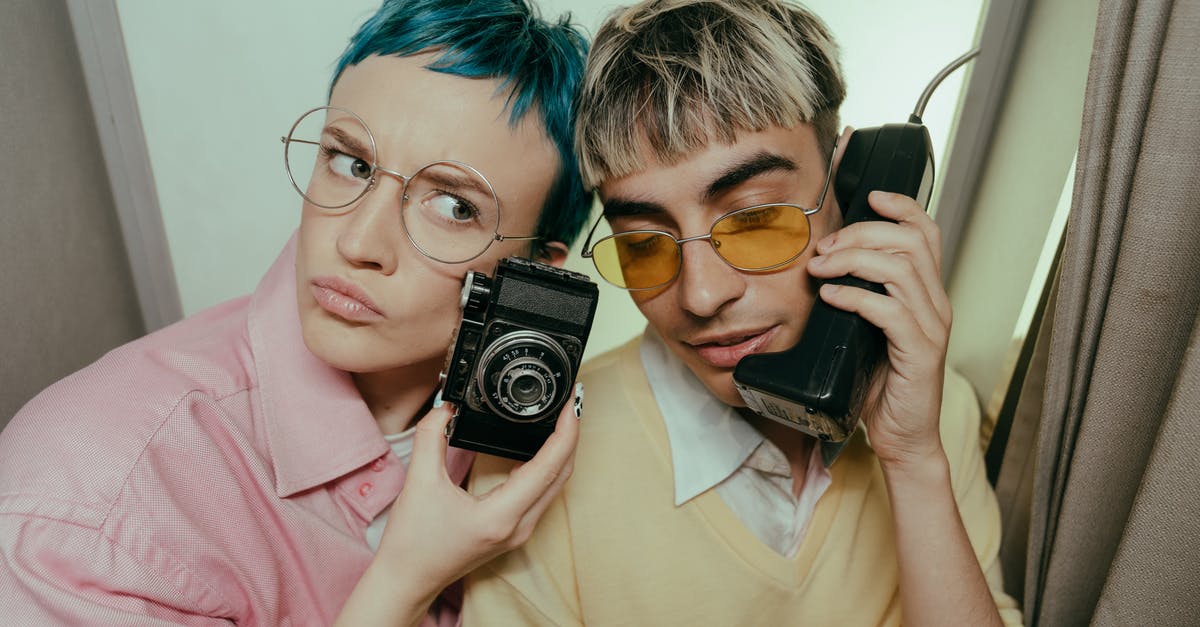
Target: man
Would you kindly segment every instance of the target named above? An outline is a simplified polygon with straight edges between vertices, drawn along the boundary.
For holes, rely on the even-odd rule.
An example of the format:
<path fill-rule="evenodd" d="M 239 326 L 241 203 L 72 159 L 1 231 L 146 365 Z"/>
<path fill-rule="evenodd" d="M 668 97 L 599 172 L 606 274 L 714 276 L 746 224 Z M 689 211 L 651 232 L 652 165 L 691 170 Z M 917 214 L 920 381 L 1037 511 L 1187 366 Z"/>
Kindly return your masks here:
<path fill-rule="evenodd" d="M 805 9 L 776 0 L 652 0 L 613 13 L 596 34 L 585 77 L 576 139 L 585 180 L 598 189 L 613 236 L 584 244 L 603 277 L 629 292 L 649 323 L 644 337 L 592 361 L 581 376 L 594 399 L 576 458 L 576 471 L 527 544 L 468 575 L 465 621 L 499 625 L 965 625 L 1020 624 L 1020 613 L 1002 591 L 996 558 L 999 536 L 998 508 L 985 476 L 977 439 L 978 407 L 961 377 L 943 375 L 951 309 L 939 279 L 939 233 L 919 204 L 908 198 L 876 192 L 870 199 L 873 209 L 897 223 L 857 224 L 841 230 L 840 210 L 828 186 L 838 161 L 837 112 L 844 95 L 835 45 L 823 23 Z M 782 350 L 796 344 L 817 294 L 832 306 L 859 313 L 887 335 L 886 360 L 873 382 L 856 432 L 841 450 L 747 411 L 732 381 L 732 368 L 747 354 Z M 470 489 L 484 492 L 505 476 L 506 463 L 480 456 Z M 886 285 L 886 295 L 814 282 L 848 274 Z"/>
<path fill-rule="evenodd" d="M 15 417 L 0 438 L 0 609 L 7 624 L 319 624 L 340 623 L 456 623 L 459 600 L 444 590 L 472 566 L 522 541 L 570 471 L 578 414 L 569 403 L 543 450 L 501 489 L 479 500 L 458 488 L 472 457 L 463 450 L 447 451 L 443 430 L 452 413 L 434 400 L 435 385 L 456 324 L 461 281 L 469 269 L 491 273 L 500 258 L 520 254 L 560 264 L 590 207 L 573 155 L 573 104 L 583 67 L 586 42 L 568 22 L 545 23 L 521 0 L 388 0 L 356 33 L 337 66 L 327 105 L 303 114 L 285 138 L 287 169 L 304 202 L 299 230 L 252 295 L 226 303 L 118 349 L 40 394 Z"/>

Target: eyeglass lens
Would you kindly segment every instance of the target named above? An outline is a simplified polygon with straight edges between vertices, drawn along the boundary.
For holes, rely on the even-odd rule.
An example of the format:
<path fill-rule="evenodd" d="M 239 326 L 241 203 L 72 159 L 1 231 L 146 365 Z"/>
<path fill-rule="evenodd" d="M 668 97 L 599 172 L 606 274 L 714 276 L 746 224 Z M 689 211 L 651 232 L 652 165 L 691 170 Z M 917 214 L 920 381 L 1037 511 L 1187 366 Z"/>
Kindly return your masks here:
<path fill-rule="evenodd" d="M 807 246 L 810 234 L 808 217 L 800 207 L 789 205 L 764 205 L 734 212 L 723 217 L 713 224 L 711 231 L 711 244 L 716 253 L 730 265 L 741 270 L 767 270 L 787 264 L 797 258 Z M 601 276 L 613 284 L 626 289 L 647 289 L 664 286 L 674 280 L 681 266 L 682 250 L 677 241 L 666 234 L 647 231 L 633 231 L 606 237 L 595 244 L 593 251 L 593 260 Z"/>
<path fill-rule="evenodd" d="M 493 188 L 482 175 L 468 165 L 443 160 L 427 165 L 404 181 L 396 181 L 404 190 L 400 219 L 412 243 L 424 254 L 439 261 L 457 263 L 476 257 L 490 246 L 498 229 L 499 207 Z M 374 169 L 377 162 L 370 131 L 360 119 L 350 113 L 334 108 L 318 108 L 299 119 L 285 142 L 285 162 L 293 183 L 308 202 L 331 213 L 344 212 L 390 174 Z"/>

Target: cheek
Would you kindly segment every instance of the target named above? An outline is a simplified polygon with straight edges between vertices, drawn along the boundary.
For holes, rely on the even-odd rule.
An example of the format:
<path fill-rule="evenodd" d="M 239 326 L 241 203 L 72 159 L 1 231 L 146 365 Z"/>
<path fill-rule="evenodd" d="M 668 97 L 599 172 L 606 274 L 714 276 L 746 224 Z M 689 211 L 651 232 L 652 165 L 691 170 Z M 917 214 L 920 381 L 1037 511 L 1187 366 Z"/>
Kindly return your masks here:
<path fill-rule="evenodd" d="M 312 266 L 320 257 L 329 255 L 326 251 L 335 251 L 336 241 L 336 216 L 318 214 L 305 202 L 297 234 L 297 267 L 301 267 L 301 263 Z"/>
<path fill-rule="evenodd" d="M 679 308 L 674 302 L 669 292 L 672 286 L 670 285 L 665 287 L 651 290 L 632 291 L 628 292 L 635 305 L 652 326 L 658 329 L 667 328 L 671 326 L 672 319 Z"/>
<path fill-rule="evenodd" d="M 794 262 L 776 272 L 760 276 L 758 281 L 751 282 L 753 286 L 748 290 L 752 299 L 763 309 L 772 310 L 782 308 L 789 311 L 800 310 L 807 311 L 817 287 L 814 279 L 807 270 L 807 262 L 813 255 L 814 244 Z"/>
<path fill-rule="evenodd" d="M 430 271 L 426 268 L 412 267 L 407 270 L 402 269 L 393 279 L 400 279 L 380 284 L 385 290 L 383 299 L 388 313 L 388 320 L 377 328 L 383 339 L 421 343 L 425 334 L 438 336 L 441 329 L 448 329 L 457 323 L 461 315 L 459 304 L 462 282 L 461 277 Z"/>
<path fill-rule="evenodd" d="M 810 256 L 818 241 L 828 234 L 839 229 L 843 226 L 842 213 L 836 202 L 828 202 L 825 208 L 810 217 L 811 233 L 809 247 L 806 251 L 806 256 Z"/>

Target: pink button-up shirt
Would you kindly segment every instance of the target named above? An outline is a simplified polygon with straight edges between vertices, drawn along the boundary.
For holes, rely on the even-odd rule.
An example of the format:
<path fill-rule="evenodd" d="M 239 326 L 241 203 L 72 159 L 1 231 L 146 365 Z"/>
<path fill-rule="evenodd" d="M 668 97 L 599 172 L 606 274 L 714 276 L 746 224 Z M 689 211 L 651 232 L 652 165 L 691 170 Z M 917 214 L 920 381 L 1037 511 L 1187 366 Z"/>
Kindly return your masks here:
<path fill-rule="evenodd" d="M 303 344 L 297 315 L 293 245 L 287 246 L 252 296 L 233 300 L 112 351 L 96 363 L 55 384 L 24 407 L 0 436 L 0 624 L 150 625 L 173 624 L 315 625 L 331 623 L 373 556 L 363 536 L 368 524 L 400 493 L 405 474 L 347 373 L 319 361 Z M 470 453 L 451 448 L 446 462 L 452 478 L 461 480 L 470 465 Z M 455 624 L 456 602 L 442 598 L 425 623 Z"/>

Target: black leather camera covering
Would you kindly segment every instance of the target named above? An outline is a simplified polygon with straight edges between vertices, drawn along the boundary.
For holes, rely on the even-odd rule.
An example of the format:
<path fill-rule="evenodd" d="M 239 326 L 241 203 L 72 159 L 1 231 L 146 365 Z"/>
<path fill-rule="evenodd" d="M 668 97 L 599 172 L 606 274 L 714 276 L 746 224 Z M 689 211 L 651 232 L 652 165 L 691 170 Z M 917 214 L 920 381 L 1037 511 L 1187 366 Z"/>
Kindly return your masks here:
<path fill-rule="evenodd" d="M 463 316 L 443 372 L 443 398 L 457 405 L 457 413 L 448 430 L 449 445 L 523 461 L 530 459 L 553 431 L 558 413 L 573 395 L 574 383 L 592 324 L 598 299 L 598 287 L 584 275 L 517 257 L 499 261 L 492 279 L 480 273 L 467 274 L 463 292 Z M 490 353 L 495 354 L 489 363 L 508 358 L 524 349 L 495 353 L 492 348 L 515 337 L 535 336 L 537 342 L 559 349 L 566 360 L 548 358 L 537 363 L 552 372 L 553 402 L 544 411 L 532 416 L 513 416 L 494 409 L 498 382 L 493 380 L 493 370 L 479 360 Z M 566 365 L 560 372 L 556 365 L 561 363 Z"/>

